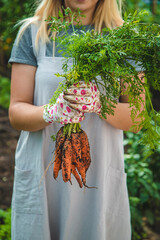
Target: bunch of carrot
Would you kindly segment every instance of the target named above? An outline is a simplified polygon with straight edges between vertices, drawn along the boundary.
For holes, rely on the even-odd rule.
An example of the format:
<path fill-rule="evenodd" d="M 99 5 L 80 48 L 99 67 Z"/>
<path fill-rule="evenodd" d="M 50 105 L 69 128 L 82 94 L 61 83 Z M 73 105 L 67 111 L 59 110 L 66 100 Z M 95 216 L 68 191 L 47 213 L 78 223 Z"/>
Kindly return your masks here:
<path fill-rule="evenodd" d="M 87 135 L 83 130 L 79 128 L 78 132 L 74 132 L 72 131 L 68 136 L 68 133 L 64 134 L 64 127 L 65 126 L 61 127 L 56 136 L 55 155 L 53 174 L 54 179 L 58 178 L 59 171 L 62 170 L 62 175 L 64 183 L 69 181 L 72 185 L 71 176 L 71 174 L 73 174 L 79 184 L 80 188 L 84 186 L 88 188 L 95 188 L 93 187 L 88 187 L 86 184 L 86 173 L 90 165 L 91 161 L 90 152 L 90 148 Z"/>

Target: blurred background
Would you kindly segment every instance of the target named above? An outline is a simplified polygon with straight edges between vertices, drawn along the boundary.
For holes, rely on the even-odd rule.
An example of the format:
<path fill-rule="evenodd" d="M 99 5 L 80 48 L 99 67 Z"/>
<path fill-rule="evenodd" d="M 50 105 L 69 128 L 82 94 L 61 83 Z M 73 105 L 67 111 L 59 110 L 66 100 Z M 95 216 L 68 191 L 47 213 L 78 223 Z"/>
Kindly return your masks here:
<path fill-rule="evenodd" d="M 20 133 L 12 128 L 8 120 L 8 111 L 10 95 L 10 83 L 11 67 L 8 63 L 8 61 L 14 40 L 18 30 L 19 29 L 14 27 L 17 22 L 22 19 L 33 15 L 36 4 L 34 0 L 0 0 L 0 240 L 10 240 L 10 209 L 13 183 L 14 163 L 14 155 L 17 142 Z M 157 144 L 157 148 L 150 157 L 146 156 L 148 151 L 147 147 L 139 144 L 138 142 L 141 138 L 143 132 L 142 131 L 137 134 L 129 132 L 125 132 L 124 144 L 125 150 L 125 164 L 127 175 L 127 180 L 130 204 L 132 227 L 132 240 L 160 240 L 160 144 Z M 136 10 L 146 9 L 149 15 L 144 18 L 144 22 L 160 24 L 160 0 L 123 0 L 123 12 L 132 13 Z M 150 92 L 155 110 L 160 111 L 160 93 L 150 88 Z"/>

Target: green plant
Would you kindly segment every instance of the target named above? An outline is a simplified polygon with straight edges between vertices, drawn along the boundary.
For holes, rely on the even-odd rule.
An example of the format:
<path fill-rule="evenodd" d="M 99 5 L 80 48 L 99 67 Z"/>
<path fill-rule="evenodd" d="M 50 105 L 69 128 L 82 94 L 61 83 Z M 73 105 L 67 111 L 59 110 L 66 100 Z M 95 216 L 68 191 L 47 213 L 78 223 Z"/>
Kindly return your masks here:
<path fill-rule="evenodd" d="M 153 13 L 153 9 L 152 7 L 154 3 L 154 1 L 134 0 L 126 0 L 125 2 L 124 0 L 123 7 L 123 12 L 127 11 L 128 12 L 132 13 L 136 10 L 140 9 L 147 10 L 149 14 L 148 16 L 144 16 L 143 21 L 146 22 L 150 22 L 150 23 L 152 22 L 159 23 L 160 19 L 160 14 L 159 16 L 160 10 L 160 2 L 157 0 L 156 3 L 157 1 L 156 7 L 156 11 L 157 12 Z"/>
<path fill-rule="evenodd" d="M 7 211 L 0 209 L 0 240 L 11 240 L 11 209 L 5 210 Z"/>
<path fill-rule="evenodd" d="M 139 142 L 143 134 L 142 131 L 136 134 L 130 132 L 126 132 L 125 135 L 126 136 L 124 141 L 125 151 L 125 166 L 127 174 L 127 179 L 128 189 L 129 195 L 132 225 L 133 236 L 133 240 L 143 239 L 141 238 L 144 237 L 144 232 L 142 222 L 142 217 L 146 216 L 148 224 L 152 225 L 153 227 L 160 213 L 156 210 L 160 208 L 160 189 L 159 168 L 160 164 L 158 160 L 159 159 L 160 149 L 157 144 L 156 150 L 151 156 L 147 157 L 148 149 L 146 145 L 140 145 Z"/>
<path fill-rule="evenodd" d="M 0 106 L 2 106 L 2 107 L 7 109 L 9 107 L 10 97 L 10 80 L 7 78 L 0 76 Z"/>

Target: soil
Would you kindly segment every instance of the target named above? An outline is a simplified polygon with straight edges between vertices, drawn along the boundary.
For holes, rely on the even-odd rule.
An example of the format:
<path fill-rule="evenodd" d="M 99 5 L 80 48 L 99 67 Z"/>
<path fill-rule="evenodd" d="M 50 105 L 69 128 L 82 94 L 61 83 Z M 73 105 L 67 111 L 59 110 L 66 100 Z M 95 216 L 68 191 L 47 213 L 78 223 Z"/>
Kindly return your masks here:
<path fill-rule="evenodd" d="M 11 205 L 11 201 L 13 185 L 14 173 L 14 161 L 15 151 L 20 132 L 13 129 L 9 122 L 8 115 L 8 111 L 0 107 L 0 209 L 4 209 L 4 210 L 10 207 Z M 147 238 L 140 240 L 160 240 L 160 235 L 159 235 L 151 230 L 147 225 L 145 218 L 143 222 L 144 223 L 144 227 L 145 231 L 147 234 Z"/>
<path fill-rule="evenodd" d="M 9 122 L 8 115 L 8 111 L 1 108 L 0 109 L 0 208 L 2 209 L 6 209 L 10 207 L 11 205 L 11 200 L 13 184 L 14 168 L 14 160 L 15 150 L 17 143 L 18 138 L 19 136 L 19 132 L 13 129 Z"/>

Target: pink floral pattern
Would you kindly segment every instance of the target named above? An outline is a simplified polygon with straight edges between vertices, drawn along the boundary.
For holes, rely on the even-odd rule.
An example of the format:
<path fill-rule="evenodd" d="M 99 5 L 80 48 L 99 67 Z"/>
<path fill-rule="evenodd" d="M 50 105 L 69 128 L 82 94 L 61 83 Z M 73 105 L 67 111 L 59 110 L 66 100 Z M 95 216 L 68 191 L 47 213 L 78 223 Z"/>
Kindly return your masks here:
<path fill-rule="evenodd" d="M 85 106 L 84 104 L 82 107 L 82 110 L 86 110 L 87 108 L 86 104 Z"/>
<path fill-rule="evenodd" d="M 74 109 L 70 108 L 69 104 L 70 103 L 63 98 L 64 94 L 62 92 L 58 98 L 56 102 L 56 104 L 52 105 L 49 104 L 44 107 L 43 118 L 47 123 L 60 122 L 61 124 L 74 123 L 79 123 L 79 122 L 84 120 L 84 113 L 80 112 L 81 111 L 77 111 Z"/>
<path fill-rule="evenodd" d="M 81 94 L 84 95 L 86 94 L 86 90 L 82 89 L 84 90 L 81 90 Z"/>
<path fill-rule="evenodd" d="M 100 93 L 96 85 L 92 83 L 87 84 L 83 81 L 82 83 L 82 81 L 77 84 L 73 85 L 71 88 L 67 89 L 67 94 L 61 93 L 58 98 L 56 102 L 56 104 L 52 105 L 49 104 L 44 107 L 43 117 L 44 121 L 49 122 L 47 123 L 59 122 L 62 124 L 72 123 L 76 123 L 80 122 L 84 120 L 84 113 L 89 112 L 95 112 L 96 114 L 100 114 L 101 110 Z M 65 95 L 65 100 L 64 98 Z"/>
<path fill-rule="evenodd" d="M 70 107 L 67 106 L 66 109 L 69 114 L 71 111 Z"/>
<path fill-rule="evenodd" d="M 101 108 L 100 97 L 100 93 L 96 85 L 90 82 L 89 84 L 86 84 L 84 81 L 82 82 L 83 81 L 79 82 L 79 85 L 74 85 L 70 88 L 67 90 L 68 94 L 69 95 L 65 95 L 65 99 L 69 101 L 70 102 L 70 106 L 78 111 L 78 110 L 82 112 L 94 112 L 98 114 L 100 114 Z"/>

